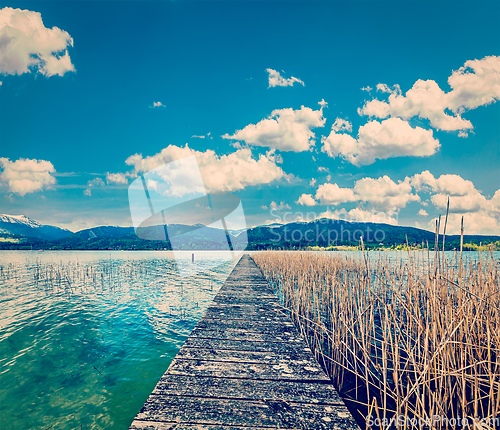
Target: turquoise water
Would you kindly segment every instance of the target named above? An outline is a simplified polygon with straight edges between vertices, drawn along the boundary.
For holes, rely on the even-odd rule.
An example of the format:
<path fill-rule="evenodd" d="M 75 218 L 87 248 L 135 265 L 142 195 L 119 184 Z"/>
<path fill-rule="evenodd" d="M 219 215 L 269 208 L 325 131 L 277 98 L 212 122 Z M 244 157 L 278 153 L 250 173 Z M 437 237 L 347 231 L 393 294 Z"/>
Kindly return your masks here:
<path fill-rule="evenodd" d="M 172 256 L 167 252 L 69 251 L 64 252 L 0 251 L 0 429 L 126 429 L 215 295 L 234 266 L 234 262 L 226 262 L 203 273 L 186 278 L 179 278 Z M 219 262 L 217 253 L 197 252 L 195 266 L 203 266 L 214 260 Z"/>

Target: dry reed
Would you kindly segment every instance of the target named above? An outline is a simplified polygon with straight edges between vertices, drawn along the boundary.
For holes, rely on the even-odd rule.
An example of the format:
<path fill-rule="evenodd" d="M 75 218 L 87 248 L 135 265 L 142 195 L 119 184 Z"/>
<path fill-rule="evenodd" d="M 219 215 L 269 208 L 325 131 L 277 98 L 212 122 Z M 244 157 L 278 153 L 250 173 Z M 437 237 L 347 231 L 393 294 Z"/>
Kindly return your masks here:
<path fill-rule="evenodd" d="M 439 258 L 439 250 L 434 257 L 423 252 L 409 253 L 406 261 L 390 262 L 386 257 L 372 263 L 365 252 L 361 259 L 333 253 L 329 255 L 310 252 L 286 252 L 264 251 L 252 256 L 264 275 L 275 288 L 283 303 L 348 403 L 358 409 L 358 420 L 365 420 L 368 415 L 379 418 L 380 428 L 470 428 L 493 429 L 500 419 L 500 267 L 490 254 L 480 255 L 477 261 L 462 262 L 461 252 L 451 259 Z M 390 424 L 393 418 L 399 418 L 399 422 Z M 481 418 L 481 427 L 474 424 Z"/>

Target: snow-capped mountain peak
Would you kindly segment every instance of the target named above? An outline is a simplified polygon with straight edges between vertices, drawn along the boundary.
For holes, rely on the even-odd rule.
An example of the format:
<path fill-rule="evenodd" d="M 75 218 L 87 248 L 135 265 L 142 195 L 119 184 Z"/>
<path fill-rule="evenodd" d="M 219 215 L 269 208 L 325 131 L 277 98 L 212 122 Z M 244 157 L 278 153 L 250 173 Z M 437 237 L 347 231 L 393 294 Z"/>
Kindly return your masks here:
<path fill-rule="evenodd" d="M 41 224 L 29 218 L 24 215 L 14 215 L 0 214 L 0 222 L 10 223 L 15 224 L 22 224 L 28 226 L 32 228 L 37 228 L 41 227 Z"/>

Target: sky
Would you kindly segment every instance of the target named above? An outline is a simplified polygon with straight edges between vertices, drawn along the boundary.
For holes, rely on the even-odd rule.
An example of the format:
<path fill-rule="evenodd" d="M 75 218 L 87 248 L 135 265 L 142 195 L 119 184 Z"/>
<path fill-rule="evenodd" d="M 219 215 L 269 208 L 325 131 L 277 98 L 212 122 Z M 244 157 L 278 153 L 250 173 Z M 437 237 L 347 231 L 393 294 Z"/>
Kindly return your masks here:
<path fill-rule="evenodd" d="M 229 192 L 240 197 L 248 226 L 325 217 L 411 226 L 433 230 L 436 217 L 444 214 L 450 197 L 449 233 L 458 233 L 462 215 L 466 234 L 500 234 L 500 2 L 483 1 L 318 1 L 257 1 L 176 1 L 6 2 L 0 11 L 0 213 L 23 214 L 38 221 L 76 231 L 101 225 L 132 226 L 127 189 L 138 176 L 169 162 L 195 155 L 208 193 Z"/>

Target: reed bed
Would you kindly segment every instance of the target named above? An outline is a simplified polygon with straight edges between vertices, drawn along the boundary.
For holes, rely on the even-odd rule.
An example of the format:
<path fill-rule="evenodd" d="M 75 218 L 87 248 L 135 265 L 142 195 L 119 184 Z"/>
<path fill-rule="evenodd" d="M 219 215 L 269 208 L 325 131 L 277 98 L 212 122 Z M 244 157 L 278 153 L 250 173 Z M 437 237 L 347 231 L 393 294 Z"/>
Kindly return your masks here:
<path fill-rule="evenodd" d="M 460 253 L 451 259 L 440 258 L 439 251 L 434 255 L 418 252 L 408 254 L 406 261 L 390 261 L 384 257 L 372 262 L 367 253 L 358 258 L 331 253 L 263 251 L 252 256 L 282 300 L 297 325 L 361 424 L 374 428 L 460 428 L 489 429 L 500 428 L 500 266 L 491 254 L 479 255 L 478 260 L 462 262 Z"/>

